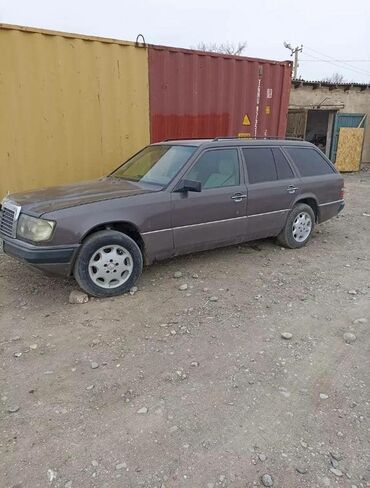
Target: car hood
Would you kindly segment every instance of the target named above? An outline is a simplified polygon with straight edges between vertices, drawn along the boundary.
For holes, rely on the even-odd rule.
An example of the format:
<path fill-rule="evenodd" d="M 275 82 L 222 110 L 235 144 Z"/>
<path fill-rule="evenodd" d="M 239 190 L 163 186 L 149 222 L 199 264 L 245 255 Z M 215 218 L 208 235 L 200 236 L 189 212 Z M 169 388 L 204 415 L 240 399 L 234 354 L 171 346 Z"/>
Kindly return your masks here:
<path fill-rule="evenodd" d="M 43 188 L 38 190 L 13 194 L 9 196 L 9 200 L 22 207 L 22 212 L 38 215 L 70 207 L 117 198 L 127 197 L 162 190 L 160 187 L 132 182 L 113 177 L 107 177 L 96 180 L 61 186 Z"/>

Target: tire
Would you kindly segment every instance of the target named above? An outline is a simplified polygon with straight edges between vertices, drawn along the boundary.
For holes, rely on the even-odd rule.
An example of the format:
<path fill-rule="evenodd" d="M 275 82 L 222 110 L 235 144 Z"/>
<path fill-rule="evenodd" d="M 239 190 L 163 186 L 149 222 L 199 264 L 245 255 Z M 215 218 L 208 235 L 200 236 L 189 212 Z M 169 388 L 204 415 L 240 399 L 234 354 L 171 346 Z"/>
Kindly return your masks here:
<path fill-rule="evenodd" d="M 99 298 L 118 296 L 130 290 L 134 285 L 142 273 L 143 263 L 143 257 L 140 249 L 136 242 L 125 234 L 117 231 L 107 230 L 103 230 L 95 233 L 88 237 L 81 247 L 74 266 L 74 276 L 78 284 L 86 293 Z"/>
<path fill-rule="evenodd" d="M 313 231 L 315 223 L 315 215 L 313 210 L 308 204 L 300 203 L 293 207 L 287 219 L 285 226 L 277 238 L 280 244 L 281 244 L 285 247 L 293 249 L 303 247 L 309 240 Z"/>

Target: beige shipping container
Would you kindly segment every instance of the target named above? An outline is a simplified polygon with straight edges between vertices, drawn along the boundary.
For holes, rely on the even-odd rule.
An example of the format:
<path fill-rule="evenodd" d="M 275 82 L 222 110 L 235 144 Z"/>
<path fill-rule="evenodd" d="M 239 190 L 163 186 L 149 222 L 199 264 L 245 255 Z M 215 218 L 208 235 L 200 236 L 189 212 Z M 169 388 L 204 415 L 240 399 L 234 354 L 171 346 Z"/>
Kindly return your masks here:
<path fill-rule="evenodd" d="M 0 24 L 0 200 L 6 193 L 100 177 L 114 169 L 117 165 L 149 142 L 149 114 L 148 53 L 146 47 L 138 47 L 132 43 Z"/>

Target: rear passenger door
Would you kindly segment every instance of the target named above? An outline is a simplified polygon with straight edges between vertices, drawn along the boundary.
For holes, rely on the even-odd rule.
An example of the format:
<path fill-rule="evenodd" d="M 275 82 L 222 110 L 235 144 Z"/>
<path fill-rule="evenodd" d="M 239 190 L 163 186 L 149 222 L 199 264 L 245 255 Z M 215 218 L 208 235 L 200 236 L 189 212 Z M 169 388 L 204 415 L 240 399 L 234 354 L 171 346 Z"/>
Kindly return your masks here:
<path fill-rule="evenodd" d="M 248 239 L 257 239 L 276 235 L 280 232 L 284 225 L 289 211 L 300 190 L 299 185 L 299 180 L 295 174 L 293 169 L 282 151 L 279 147 L 247 147 L 242 150 L 246 165 L 247 173 L 248 200 L 247 205 L 247 235 Z"/>

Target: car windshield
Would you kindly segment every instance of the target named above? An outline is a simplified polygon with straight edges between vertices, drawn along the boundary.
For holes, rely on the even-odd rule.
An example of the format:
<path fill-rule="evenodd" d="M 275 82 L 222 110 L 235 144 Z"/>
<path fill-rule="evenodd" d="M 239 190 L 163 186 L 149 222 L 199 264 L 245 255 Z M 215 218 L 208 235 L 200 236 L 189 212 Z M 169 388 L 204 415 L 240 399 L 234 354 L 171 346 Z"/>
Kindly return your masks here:
<path fill-rule="evenodd" d="M 193 146 L 167 145 L 153 145 L 145 148 L 126 162 L 113 173 L 112 176 L 131 181 L 156 184 L 163 186 L 167 185 L 184 165 L 195 151 L 197 147 Z"/>

